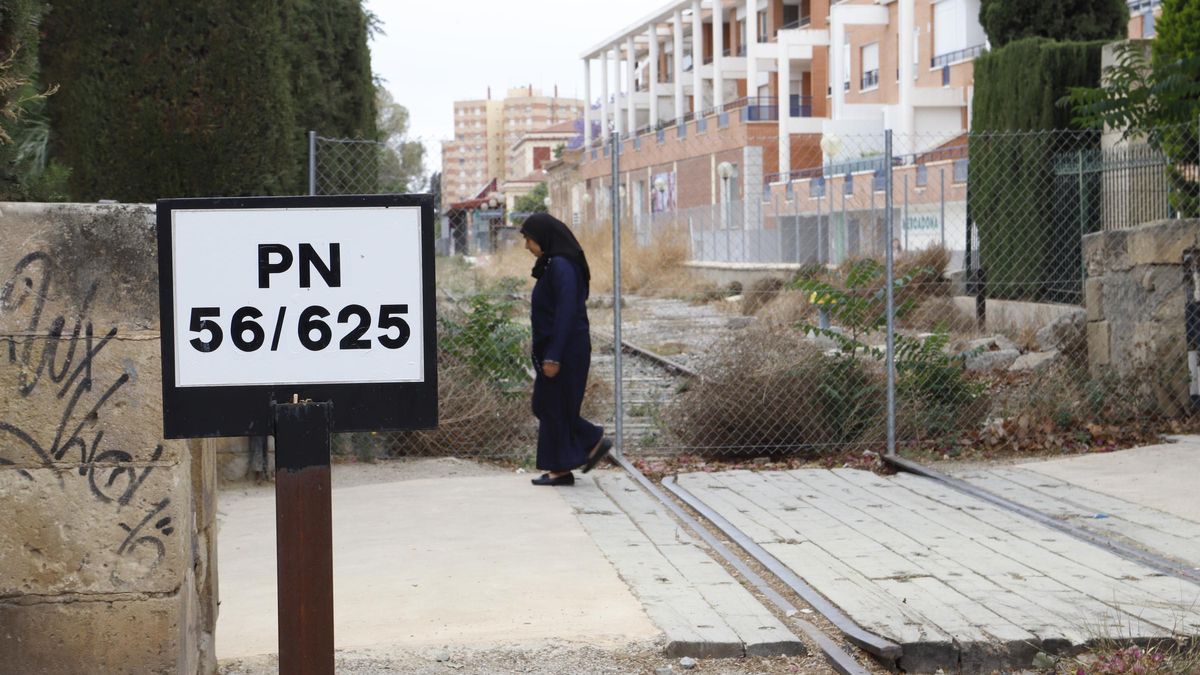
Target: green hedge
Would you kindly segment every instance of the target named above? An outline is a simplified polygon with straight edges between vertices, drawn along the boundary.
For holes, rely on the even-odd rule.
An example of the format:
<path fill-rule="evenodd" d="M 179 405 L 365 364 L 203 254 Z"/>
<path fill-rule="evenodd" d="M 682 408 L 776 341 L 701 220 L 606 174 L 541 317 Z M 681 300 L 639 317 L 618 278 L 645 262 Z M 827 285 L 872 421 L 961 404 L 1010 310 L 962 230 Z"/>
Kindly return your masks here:
<path fill-rule="evenodd" d="M 1080 235 L 1090 228 L 1098 201 L 1097 174 L 1070 174 L 1070 159 L 1099 146 L 1098 134 L 1070 130 L 1071 110 L 1056 105 L 1071 86 L 1096 86 L 1100 80 L 1102 42 L 1056 42 L 1038 37 L 1015 42 L 980 57 L 975 63 L 975 88 L 970 149 L 968 207 L 979 234 L 981 262 L 987 273 L 987 295 L 992 297 L 1077 302 L 1081 286 Z"/>
<path fill-rule="evenodd" d="M 298 194 L 305 190 L 306 133 L 310 128 L 326 136 L 375 137 L 374 91 L 367 42 L 368 24 L 360 0 L 211 0 L 183 3 L 166 0 L 56 0 L 45 22 L 41 55 L 45 81 L 60 83 L 61 91 L 48 102 L 53 139 L 52 154 L 71 168 L 71 192 L 80 200 L 148 201 L 163 197 Z"/>

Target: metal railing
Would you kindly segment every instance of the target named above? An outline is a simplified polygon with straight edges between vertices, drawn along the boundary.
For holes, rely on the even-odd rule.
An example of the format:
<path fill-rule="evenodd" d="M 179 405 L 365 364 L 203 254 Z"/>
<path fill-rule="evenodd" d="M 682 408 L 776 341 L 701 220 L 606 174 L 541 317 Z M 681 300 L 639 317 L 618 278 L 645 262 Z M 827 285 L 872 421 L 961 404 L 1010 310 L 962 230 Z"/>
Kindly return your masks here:
<path fill-rule="evenodd" d="M 943 54 L 933 56 L 931 59 L 931 69 L 940 67 L 959 62 L 973 59 L 979 56 L 987 47 L 982 44 Z"/>

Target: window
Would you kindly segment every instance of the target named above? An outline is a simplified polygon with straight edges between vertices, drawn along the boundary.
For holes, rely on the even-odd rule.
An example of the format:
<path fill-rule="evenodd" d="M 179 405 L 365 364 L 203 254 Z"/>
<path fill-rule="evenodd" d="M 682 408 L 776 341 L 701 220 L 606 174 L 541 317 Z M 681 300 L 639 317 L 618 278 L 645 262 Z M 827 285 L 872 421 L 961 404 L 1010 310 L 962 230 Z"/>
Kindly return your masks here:
<path fill-rule="evenodd" d="M 967 181 L 968 177 L 968 159 L 958 159 L 954 161 L 953 168 L 953 181 L 956 183 L 963 183 Z"/>
<path fill-rule="evenodd" d="M 850 86 L 851 58 L 851 49 L 848 39 L 843 45 L 842 69 L 843 67 L 843 87 L 845 91 L 849 91 Z"/>
<path fill-rule="evenodd" d="M 879 79 L 879 56 L 878 43 L 871 43 L 862 47 L 860 51 L 862 74 L 860 85 L 860 91 L 864 91 L 874 89 L 878 87 Z"/>
<path fill-rule="evenodd" d="M 843 195 L 853 195 L 854 191 L 853 174 L 848 172 L 844 175 L 843 190 Z"/>
<path fill-rule="evenodd" d="M 758 37 L 759 41 L 766 40 L 767 32 L 767 12 L 758 12 Z"/>
<path fill-rule="evenodd" d="M 1155 28 L 1155 17 L 1153 9 L 1152 9 L 1143 15 L 1142 28 L 1142 37 L 1148 39 L 1155 37 L 1156 33 Z"/>
<path fill-rule="evenodd" d="M 925 187 L 928 183 L 928 172 L 926 164 L 918 164 L 916 171 L 916 179 L 915 177 L 916 187 Z"/>
<path fill-rule="evenodd" d="M 810 185 L 810 198 L 819 198 L 824 196 L 825 192 L 825 180 L 823 176 L 811 178 Z"/>
<path fill-rule="evenodd" d="M 966 13 L 961 0 L 941 0 L 934 5 L 933 21 L 934 39 L 934 56 L 944 55 L 967 48 L 965 43 L 966 33 L 964 28 Z"/>

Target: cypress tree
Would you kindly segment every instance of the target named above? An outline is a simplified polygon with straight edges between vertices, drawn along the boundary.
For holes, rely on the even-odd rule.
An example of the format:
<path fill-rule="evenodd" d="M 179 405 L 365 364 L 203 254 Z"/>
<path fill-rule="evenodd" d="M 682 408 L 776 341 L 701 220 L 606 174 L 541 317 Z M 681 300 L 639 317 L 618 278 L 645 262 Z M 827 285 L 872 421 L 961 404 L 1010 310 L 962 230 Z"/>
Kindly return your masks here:
<path fill-rule="evenodd" d="M 988 296 L 1059 302 L 1078 302 L 1081 288 L 1080 235 L 1094 220 L 1096 185 L 1086 184 L 1081 200 L 1081 177 L 1069 169 L 1100 144 L 1098 133 L 1068 132 L 1072 111 L 1057 104 L 1071 86 L 1096 86 L 1100 79 L 1102 42 L 1056 42 L 1041 38 L 1029 38 L 983 55 L 975 63 L 975 90 L 969 170 L 969 209 L 979 231 L 981 260 L 988 273 Z M 1096 174 L 1082 176 L 1082 181 L 1094 181 Z"/>
<path fill-rule="evenodd" d="M 1031 37 L 1042 37 L 1063 41 L 1085 41 L 1120 38 L 1125 35 L 1129 19 L 1129 12 L 1125 0 L 981 0 L 979 19 L 993 48 L 1000 48 L 1014 41 Z"/>
<path fill-rule="evenodd" d="M 296 107 L 296 122 L 302 133 L 312 130 L 324 137 L 366 139 L 377 139 L 375 92 L 368 41 L 368 18 L 360 0 L 289 0 L 282 5 L 282 16 L 286 39 L 291 88 Z M 302 179 L 306 170 L 305 158 L 301 157 L 297 169 L 297 179 Z M 364 172 L 374 171 L 373 167 L 363 167 Z"/>
<path fill-rule="evenodd" d="M 57 0 L 45 21 L 42 55 L 45 80 L 61 83 L 63 89 L 49 101 L 54 153 L 72 168 L 71 185 L 74 198 L 85 200 L 149 201 L 160 197 L 279 194 L 294 191 L 292 178 L 304 138 L 296 126 L 278 4 L 267 0 L 209 0 L 192 4 L 163 0 Z"/>

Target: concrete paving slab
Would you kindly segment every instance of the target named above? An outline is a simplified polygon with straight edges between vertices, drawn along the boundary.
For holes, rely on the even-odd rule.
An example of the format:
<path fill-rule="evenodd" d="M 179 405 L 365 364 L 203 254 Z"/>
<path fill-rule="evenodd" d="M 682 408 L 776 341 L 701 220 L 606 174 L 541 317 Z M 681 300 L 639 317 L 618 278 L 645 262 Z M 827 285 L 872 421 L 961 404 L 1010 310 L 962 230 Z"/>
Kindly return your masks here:
<path fill-rule="evenodd" d="M 340 479 L 335 465 L 333 497 L 335 602 L 335 641 L 338 649 L 377 646 L 468 646 L 474 648 L 570 643 L 615 647 L 659 639 L 662 635 L 581 526 L 558 490 L 532 487 L 528 476 L 505 473 L 464 477 L 437 477 L 367 485 Z M 224 490 L 219 497 L 219 538 L 220 604 L 216 640 L 217 656 L 222 659 L 277 652 L 274 495 L 270 485 L 255 489 Z"/>
<path fill-rule="evenodd" d="M 796 572 L 863 627 L 901 644 L 906 652 L 899 665 L 915 673 L 954 668 L 974 672 L 1028 667 L 1036 651 L 1064 651 L 1100 638 L 1153 638 L 1177 634 L 1200 635 L 1200 586 L 1164 575 L 926 478 L 905 474 L 889 477 L 849 469 L 764 472 L 735 471 L 680 475 L 677 481 Z"/>
<path fill-rule="evenodd" d="M 952 473 L 957 477 L 1001 497 L 1077 526 L 1132 545 L 1192 569 L 1200 569 L 1200 521 L 1187 519 L 1109 495 L 1028 468 L 1002 467 L 991 469 L 974 469 Z M 1200 515 L 1200 502 L 1196 512 Z"/>
<path fill-rule="evenodd" d="M 1200 468 L 1200 435 L 1176 436 L 1171 443 L 1143 447 L 1109 453 L 1090 454 L 1054 460 L 1025 463 L 1018 466 L 1132 503 L 1151 508 L 1188 520 L 1200 521 L 1200 492 L 1196 489 Z"/>
<path fill-rule="evenodd" d="M 803 644 L 689 535 L 685 532 L 659 503 L 621 472 L 600 472 L 578 479 L 574 489 L 561 491 L 595 541 L 646 608 L 647 613 L 666 635 L 668 654 L 675 656 L 720 657 L 791 655 L 804 653 Z"/>

